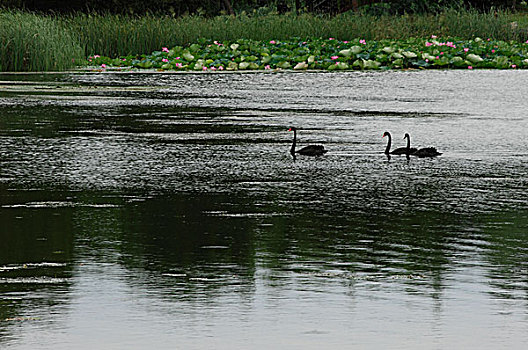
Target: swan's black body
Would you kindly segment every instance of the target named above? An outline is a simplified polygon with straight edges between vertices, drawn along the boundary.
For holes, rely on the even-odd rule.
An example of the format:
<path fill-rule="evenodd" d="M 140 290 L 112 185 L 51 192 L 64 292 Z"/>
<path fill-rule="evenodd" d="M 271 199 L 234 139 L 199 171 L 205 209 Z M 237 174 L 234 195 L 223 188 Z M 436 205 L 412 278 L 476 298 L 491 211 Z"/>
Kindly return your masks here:
<path fill-rule="evenodd" d="M 410 153 L 411 155 L 416 156 L 420 158 L 431 157 L 435 157 L 440 155 L 443 153 L 436 151 L 438 150 L 434 147 L 429 147 L 425 148 L 422 148 L 412 153 Z"/>
<path fill-rule="evenodd" d="M 294 132 L 294 137 L 291 149 L 290 148 L 290 152 L 294 158 L 296 153 L 301 155 L 310 156 L 318 156 L 322 155 L 328 151 L 321 145 L 309 145 L 302 148 L 298 150 L 296 150 L 296 133 L 297 129 L 294 127 L 292 127 L 288 130 Z"/>
<path fill-rule="evenodd" d="M 441 155 L 442 153 L 438 152 L 436 148 L 434 147 L 429 147 L 423 148 L 416 150 L 415 147 L 413 152 L 413 148 L 410 148 L 410 138 L 409 134 L 404 134 L 407 139 L 407 147 L 405 147 L 409 150 L 405 153 L 408 155 L 411 155 L 419 157 L 419 158 L 434 157 Z"/>
<path fill-rule="evenodd" d="M 391 134 L 388 132 L 384 132 L 383 137 L 387 136 L 388 137 L 388 141 L 387 146 L 385 150 L 385 154 L 401 155 L 408 154 L 412 154 L 412 153 L 417 151 L 417 149 L 415 148 L 411 148 L 410 145 L 410 138 L 408 134 L 405 134 L 404 139 L 407 138 L 407 146 L 394 149 L 393 151 L 390 151 L 391 145 Z"/>

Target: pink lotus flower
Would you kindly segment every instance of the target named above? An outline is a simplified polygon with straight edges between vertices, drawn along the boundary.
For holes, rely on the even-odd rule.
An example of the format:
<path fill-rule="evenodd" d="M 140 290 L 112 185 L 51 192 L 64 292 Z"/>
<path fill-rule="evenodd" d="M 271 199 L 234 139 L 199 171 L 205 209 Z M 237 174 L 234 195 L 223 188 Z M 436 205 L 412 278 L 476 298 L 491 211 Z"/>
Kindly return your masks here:
<path fill-rule="evenodd" d="M 218 69 L 219 70 L 221 71 L 224 70 L 223 66 L 219 66 Z"/>
<path fill-rule="evenodd" d="M 347 41 L 343 41 L 343 43 L 347 44 L 349 42 Z"/>
<path fill-rule="evenodd" d="M 202 69 L 203 71 L 207 71 L 208 68 L 204 66 Z"/>
<path fill-rule="evenodd" d="M 474 68 L 472 66 L 468 66 L 468 69 L 472 70 Z"/>
<path fill-rule="evenodd" d="M 495 53 L 495 49 L 492 49 L 491 52 L 494 53 Z"/>
<path fill-rule="evenodd" d="M 431 35 L 432 40 L 433 39 L 436 39 L 437 37 L 437 36 L 433 34 L 434 35 Z"/>
<path fill-rule="evenodd" d="M 331 59 L 334 60 L 338 59 L 340 57 L 338 56 L 331 56 Z"/>
<path fill-rule="evenodd" d="M 169 62 L 168 59 L 164 58 L 163 57 L 162 62 Z"/>
<path fill-rule="evenodd" d="M 433 44 L 429 42 L 427 42 L 425 43 L 426 47 L 432 46 Z"/>
<path fill-rule="evenodd" d="M 184 65 L 181 63 L 176 63 L 175 65 L 176 67 L 180 67 L 180 68 Z"/>
<path fill-rule="evenodd" d="M 425 59 L 425 62 L 429 62 L 429 59 Z"/>
<path fill-rule="evenodd" d="M 366 40 L 362 39 L 358 42 L 361 44 L 366 44 Z"/>
<path fill-rule="evenodd" d="M 511 67 L 515 69 L 517 67 L 514 63 Z"/>
<path fill-rule="evenodd" d="M 163 47 L 162 50 L 162 52 L 169 52 L 169 49 L 167 47 Z"/>
<path fill-rule="evenodd" d="M 179 57 L 174 58 L 177 60 L 178 60 L 181 58 Z"/>
<path fill-rule="evenodd" d="M 331 37 L 327 40 L 334 40 L 336 39 Z"/>
<path fill-rule="evenodd" d="M 101 68 L 106 69 L 107 65 L 106 67 L 106 64 L 101 64 Z"/>
<path fill-rule="evenodd" d="M 266 70 L 267 70 L 271 69 L 270 65 L 266 65 L 264 68 Z"/>
<path fill-rule="evenodd" d="M 212 71 L 216 71 L 216 66 L 215 68 L 214 66 L 210 68 Z"/>
<path fill-rule="evenodd" d="M 469 50 L 469 48 L 464 48 L 464 52 L 468 52 Z"/>
<path fill-rule="evenodd" d="M 101 57 L 99 56 L 101 55 L 95 55 L 92 57 L 97 58 Z"/>
<path fill-rule="evenodd" d="M 274 40 L 272 40 L 268 43 L 272 44 L 276 44 L 276 41 Z"/>

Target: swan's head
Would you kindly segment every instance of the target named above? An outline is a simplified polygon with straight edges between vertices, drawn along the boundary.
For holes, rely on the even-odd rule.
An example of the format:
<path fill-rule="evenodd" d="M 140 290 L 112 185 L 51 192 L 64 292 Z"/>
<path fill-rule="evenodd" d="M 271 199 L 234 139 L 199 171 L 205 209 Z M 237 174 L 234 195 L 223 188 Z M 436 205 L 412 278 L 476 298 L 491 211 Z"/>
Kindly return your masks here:
<path fill-rule="evenodd" d="M 386 131 L 386 133 L 385 131 L 382 137 L 388 136 L 389 137 L 390 137 L 390 133 Z"/>
<path fill-rule="evenodd" d="M 294 127 L 290 127 L 288 131 L 295 131 L 298 130 Z"/>
<path fill-rule="evenodd" d="M 404 139 L 410 139 L 410 135 L 407 133 L 406 132 L 403 138 Z"/>

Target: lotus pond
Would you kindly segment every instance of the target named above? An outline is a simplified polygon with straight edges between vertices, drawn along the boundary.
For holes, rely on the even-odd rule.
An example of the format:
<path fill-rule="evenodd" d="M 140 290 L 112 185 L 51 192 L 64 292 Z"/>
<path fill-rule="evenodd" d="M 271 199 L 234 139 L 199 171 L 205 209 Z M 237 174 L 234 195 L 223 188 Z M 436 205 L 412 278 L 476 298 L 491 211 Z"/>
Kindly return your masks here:
<path fill-rule="evenodd" d="M 287 41 L 272 40 L 268 42 L 249 40 L 223 41 L 203 40 L 187 46 L 163 47 L 149 55 L 131 56 L 112 58 L 93 55 L 88 58 L 89 64 L 98 66 L 103 69 L 114 68 L 127 68 L 193 71 L 273 70 L 280 69 L 307 70 L 362 70 L 420 68 L 457 68 L 472 69 L 476 68 L 513 69 L 528 68 L 528 41 L 523 43 L 511 41 L 509 42 L 477 38 L 472 40 L 440 39 L 433 35 L 428 39 L 386 40 L 373 41 L 361 39 L 350 41 L 340 41 L 333 38 L 325 39 L 299 39 Z"/>

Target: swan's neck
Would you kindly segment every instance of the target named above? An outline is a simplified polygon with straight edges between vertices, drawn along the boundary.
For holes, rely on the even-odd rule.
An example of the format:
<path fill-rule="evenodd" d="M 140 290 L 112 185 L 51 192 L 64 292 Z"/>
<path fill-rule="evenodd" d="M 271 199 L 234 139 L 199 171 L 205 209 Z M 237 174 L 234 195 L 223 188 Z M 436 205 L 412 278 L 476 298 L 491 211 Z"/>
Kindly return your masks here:
<path fill-rule="evenodd" d="M 295 154 L 296 142 L 296 130 L 292 131 L 294 132 L 294 136 L 293 141 L 290 152 L 293 156 Z"/>
<path fill-rule="evenodd" d="M 385 150 L 385 154 L 389 154 L 390 153 L 391 143 L 391 136 L 390 134 L 386 135 L 388 136 L 388 141 L 387 146 Z"/>
<path fill-rule="evenodd" d="M 406 151 L 406 155 L 409 155 L 410 153 L 410 137 L 407 137 L 407 142 Z"/>

